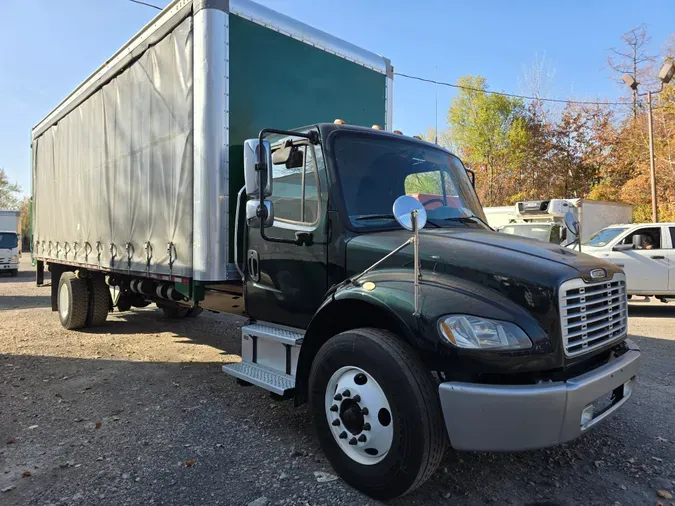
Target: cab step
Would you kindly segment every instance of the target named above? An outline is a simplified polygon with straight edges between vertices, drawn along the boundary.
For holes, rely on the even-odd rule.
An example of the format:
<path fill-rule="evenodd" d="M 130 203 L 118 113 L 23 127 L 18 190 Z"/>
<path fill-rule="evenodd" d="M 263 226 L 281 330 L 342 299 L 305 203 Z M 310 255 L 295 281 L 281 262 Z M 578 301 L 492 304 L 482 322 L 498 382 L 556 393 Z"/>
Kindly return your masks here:
<path fill-rule="evenodd" d="M 301 344 L 304 336 L 304 332 L 298 329 L 292 329 L 292 328 L 265 323 L 254 323 L 241 327 L 242 334 L 275 341 L 293 346 Z"/>
<path fill-rule="evenodd" d="M 281 396 L 285 396 L 295 389 L 295 375 L 300 349 L 304 336 L 303 330 L 265 322 L 254 322 L 242 327 L 241 356 L 241 363 L 227 364 L 222 367 L 223 372 L 231 375 L 245 382 L 256 385 Z"/>
<path fill-rule="evenodd" d="M 222 366 L 223 372 L 282 396 L 289 394 L 295 387 L 295 378 L 291 376 L 274 371 L 254 363 L 241 362 L 237 363 L 227 364 Z"/>

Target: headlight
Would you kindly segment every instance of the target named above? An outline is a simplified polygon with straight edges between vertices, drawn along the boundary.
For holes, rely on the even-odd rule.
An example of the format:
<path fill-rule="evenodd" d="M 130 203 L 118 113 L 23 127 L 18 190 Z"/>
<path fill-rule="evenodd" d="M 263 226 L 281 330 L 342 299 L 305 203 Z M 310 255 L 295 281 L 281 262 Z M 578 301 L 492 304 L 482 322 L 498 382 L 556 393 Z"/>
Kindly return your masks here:
<path fill-rule="evenodd" d="M 18 261 L 18 255 L 13 255 L 10 259 L 11 262 L 15 262 Z"/>
<path fill-rule="evenodd" d="M 527 349 L 532 347 L 532 343 L 523 330 L 513 323 L 467 315 L 453 315 L 439 319 L 438 325 L 441 336 L 449 343 L 460 348 L 496 350 L 510 350 Z"/>

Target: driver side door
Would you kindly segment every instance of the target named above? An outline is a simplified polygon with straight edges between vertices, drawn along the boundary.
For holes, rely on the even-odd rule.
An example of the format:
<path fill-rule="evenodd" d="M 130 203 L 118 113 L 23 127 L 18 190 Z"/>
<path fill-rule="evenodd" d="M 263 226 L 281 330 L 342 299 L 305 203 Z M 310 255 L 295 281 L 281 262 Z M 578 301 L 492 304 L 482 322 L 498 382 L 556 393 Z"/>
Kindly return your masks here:
<path fill-rule="evenodd" d="M 296 143 L 299 163 L 273 164 L 273 177 L 272 194 L 269 198 L 273 206 L 273 224 L 265 229 L 266 236 L 277 241 L 269 241 L 264 239 L 259 228 L 247 227 L 247 243 L 246 304 L 247 312 L 252 318 L 297 328 L 305 328 L 324 299 L 328 281 L 326 264 L 327 258 L 327 234 L 326 230 L 327 186 L 324 162 L 321 147 L 305 143 Z"/>

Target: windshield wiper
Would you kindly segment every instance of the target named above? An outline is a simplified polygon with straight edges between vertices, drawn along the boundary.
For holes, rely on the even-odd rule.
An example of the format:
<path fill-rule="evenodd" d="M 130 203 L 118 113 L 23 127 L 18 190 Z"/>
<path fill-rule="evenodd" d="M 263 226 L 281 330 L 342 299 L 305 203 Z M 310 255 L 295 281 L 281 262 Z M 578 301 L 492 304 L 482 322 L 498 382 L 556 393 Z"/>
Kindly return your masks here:
<path fill-rule="evenodd" d="M 370 214 L 368 215 L 364 215 L 353 218 L 357 221 L 373 220 L 390 219 L 394 220 L 395 218 L 396 217 L 392 214 Z"/>
<path fill-rule="evenodd" d="M 491 226 L 479 217 L 475 215 L 470 215 L 472 216 L 454 217 L 445 218 L 444 221 L 457 221 L 463 223 L 475 223 L 474 219 L 478 221 L 488 227 L 488 229 L 493 230 Z"/>

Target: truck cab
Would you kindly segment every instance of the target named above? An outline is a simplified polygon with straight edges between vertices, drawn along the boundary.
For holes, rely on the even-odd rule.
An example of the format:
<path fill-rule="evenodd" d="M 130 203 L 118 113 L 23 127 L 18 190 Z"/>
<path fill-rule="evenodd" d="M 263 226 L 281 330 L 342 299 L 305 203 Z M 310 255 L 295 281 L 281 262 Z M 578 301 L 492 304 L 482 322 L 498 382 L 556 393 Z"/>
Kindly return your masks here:
<path fill-rule="evenodd" d="M 18 235 L 16 231 L 8 230 L 0 230 L 0 273 L 8 273 L 15 278 L 18 274 L 19 264 L 19 253 Z"/>
<path fill-rule="evenodd" d="M 627 337 L 626 277 L 619 266 L 553 244 L 496 233 L 487 224 L 468 171 L 454 154 L 424 141 L 368 128 L 326 123 L 294 131 L 266 130 L 246 144 L 246 241 L 237 256 L 246 259 L 243 273 L 245 306 L 252 323 L 242 329 L 242 362 L 223 366 L 226 373 L 302 403 L 309 401 L 322 448 L 338 472 L 351 484 L 377 498 L 395 497 L 410 490 L 439 460 L 445 439 L 457 450 L 510 451 L 538 448 L 565 442 L 581 435 L 620 407 L 631 395 L 641 352 Z M 403 458 L 415 476 L 404 480 L 395 462 Z M 412 209 L 410 216 L 396 211 L 402 200 Z M 416 216 L 425 216 L 421 226 L 414 225 Z"/>
<path fill-rule="evenodd" d="M 669 298 L 675 298 L 675 223 L 644 223 L 640 224 L 632 224 L 614 225 L 599 231 L 582 245 L 582 252 L 613 263 L 623 269 L 627 278 L 627 290 L 629 295 L 655 296 L 664 301 Z"/>

